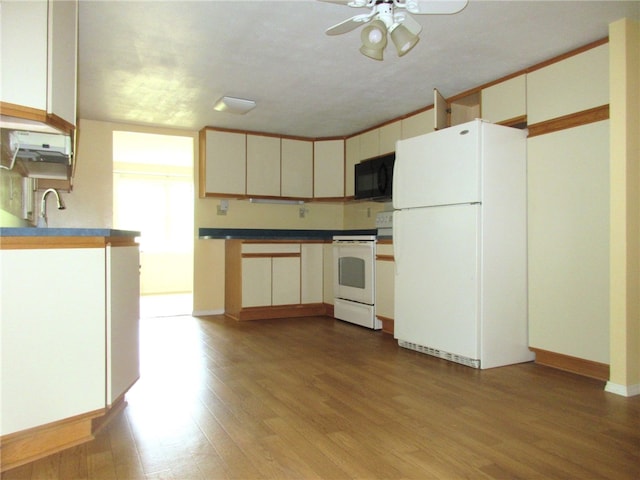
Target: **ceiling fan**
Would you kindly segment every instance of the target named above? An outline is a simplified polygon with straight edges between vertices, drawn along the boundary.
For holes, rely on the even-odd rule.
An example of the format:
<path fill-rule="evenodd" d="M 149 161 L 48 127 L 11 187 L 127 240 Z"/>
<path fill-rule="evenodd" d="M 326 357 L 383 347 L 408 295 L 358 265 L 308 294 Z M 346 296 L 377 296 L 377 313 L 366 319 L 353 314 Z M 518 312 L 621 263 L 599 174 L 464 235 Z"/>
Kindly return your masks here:
<path fill-rule="evenodd" d="M 362 45 L 360 51 L 363 55 L 376 60 L 382 60 L 384 50 L 387 44 L 387 33 L 390 35 L 399 56 L 405 55 L 417 44 L 422 26 L 409 14 L 456 14 L 466 7 L 468 0 L 427 0 L 423 1 L 415 0 L 319 0 L 325 2 L 342 4 L 355 8 L 370 8 L 370 13 L 356 15 L 327 29 L 325 33 L 329 35 L 337 35 L 346 33 L 353 30 L 362 25 L 367 24 L 361 34 Z"/>

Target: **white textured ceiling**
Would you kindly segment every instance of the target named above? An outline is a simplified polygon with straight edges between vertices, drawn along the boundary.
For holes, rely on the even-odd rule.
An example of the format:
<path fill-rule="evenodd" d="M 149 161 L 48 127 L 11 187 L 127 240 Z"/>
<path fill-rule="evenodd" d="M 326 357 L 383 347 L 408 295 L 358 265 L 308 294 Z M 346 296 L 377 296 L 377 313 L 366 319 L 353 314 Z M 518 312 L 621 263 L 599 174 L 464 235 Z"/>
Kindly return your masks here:
<path fill-rule="evenodd" d="M 452 15 L 415 15 L 423 27 L 420 41 L 412 51 L 399 59 L 390 41 L 382 63 L 359 54 L 360 29 L 338 36 L 326 36 L 325 29 L 365 10 L 312 0 L 160 1 L 111 1 L 80 0 L 78 109 L 80 118 L 195 130 L 210 126 L 310 137 L 345 136 L 430 105 L 434 86 L 448 97 L 607 36 L 609 23 L 626 16 L 640 20 L 640 1 L 495 1 L 471 0 L 463 12 Z M 243 117 L 212 110 L 213 102 L 223 95 L 254 99 L 258 106 Z"/>

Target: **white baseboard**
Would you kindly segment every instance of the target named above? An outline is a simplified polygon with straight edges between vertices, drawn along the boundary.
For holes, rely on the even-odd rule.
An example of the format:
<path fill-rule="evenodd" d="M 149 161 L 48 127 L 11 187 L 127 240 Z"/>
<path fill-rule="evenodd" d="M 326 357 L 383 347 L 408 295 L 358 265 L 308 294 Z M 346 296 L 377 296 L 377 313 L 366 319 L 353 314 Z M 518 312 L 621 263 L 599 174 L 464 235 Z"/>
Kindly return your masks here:
<path fill-rule="evenodd" d="M 605 391 L 626 397 L 630 397 L 640 395 L 640 384 L 630 385 L 622 385 L 613 383 L 608 381 L 605 387 Z"/>
<path fill-rule="evenodd" d="M 209 310 L 193 311 L 191 315 L 195 317 L 200 316 L 220 315 L 224 314 L 224 309 L 220 309 L 218 310 Z"/>

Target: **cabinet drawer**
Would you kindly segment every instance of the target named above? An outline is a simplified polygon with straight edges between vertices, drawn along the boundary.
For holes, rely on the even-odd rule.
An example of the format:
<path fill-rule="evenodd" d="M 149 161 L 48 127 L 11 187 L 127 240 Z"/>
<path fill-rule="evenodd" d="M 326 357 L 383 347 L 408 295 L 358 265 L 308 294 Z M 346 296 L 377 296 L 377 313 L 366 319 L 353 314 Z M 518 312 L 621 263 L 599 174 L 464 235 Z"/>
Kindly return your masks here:
<path fill-rule="evenodd" d="M 265 254 L 300 253 L 300 244 L 275 243 L 263 244 L 255 244 L 252 243 L 248 244 L 243 244 L 241 250 L 242 254 Z"/>

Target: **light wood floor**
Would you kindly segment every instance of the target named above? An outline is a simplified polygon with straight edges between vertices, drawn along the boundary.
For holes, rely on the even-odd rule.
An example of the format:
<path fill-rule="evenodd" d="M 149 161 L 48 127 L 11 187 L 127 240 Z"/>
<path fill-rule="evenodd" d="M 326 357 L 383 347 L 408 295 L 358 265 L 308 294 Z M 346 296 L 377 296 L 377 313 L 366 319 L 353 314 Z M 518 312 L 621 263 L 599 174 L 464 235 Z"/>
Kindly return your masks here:
<path fill-rule="evenodd" d="M 603 383 L 531 364 L 480 371 L 399 348 L 390 336 L 326 318 L 295 319 L 237 323 L 218 316 L 199 320 L 188 316 L 142 320 L 141 379 L 128 394 L 129 406 L 94 441 L 5 473 L 1 479 L 335 479 L 494 479 L 640 479 L 640 397 L 628 399 L 603 392 Z"/>

